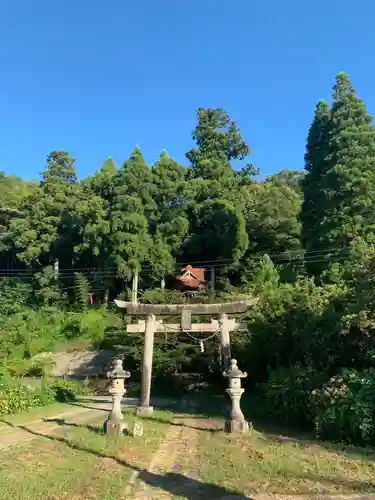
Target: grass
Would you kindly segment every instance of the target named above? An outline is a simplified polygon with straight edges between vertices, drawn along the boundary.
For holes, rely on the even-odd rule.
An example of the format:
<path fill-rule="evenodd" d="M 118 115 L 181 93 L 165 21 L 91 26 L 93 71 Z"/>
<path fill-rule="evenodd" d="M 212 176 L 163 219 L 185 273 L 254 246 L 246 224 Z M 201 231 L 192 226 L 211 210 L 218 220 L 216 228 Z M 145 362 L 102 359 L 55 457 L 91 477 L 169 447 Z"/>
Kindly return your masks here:
<path fill-rule="evenodd" d="M 0 416 L 0 430 L 5 429 L 9 429 L 9 425 L 2 421 L 1 420 L 3 419 L 14 424 L 20 424 L 24 423 L 43 419 L 45 417 L 51 417 L 57 415 L 61 413 L 70 411 L 74 411 L 74 407 L 68 403 L 59 403 L 57 402 L 45 407 L 33 408 L 25 412 L 10 415 Z"/>
<path fill-rule="evenodd" d="M 144 420 L 144 437 L 140 438 L 126 436 L 115 439 L 109 439 L 101 431 L 103 419 L 91 426 L 72 425 L 62 426 L 58 432 L 48 437 L 38 437 L 28 446 L 14 449 L 0 455 L 0 499 L 5 500 L 29 499 L 34 500 L 51 499 L 58 500 L 63 499 L 76 500 L 80 499 L 99 500 L 121 499 L 125 487 L 136 468 L 146 467 L 164 435 L 171 415 L 166 412 L 156 412 L 157 422 Z M 131 425 L 136 417 L 128 414 L 125 419 Z"/>
<path fill-rule="evenodd" d="M 375 493 L 375 450 L 358 448 L 314 441 L 308 437 L 267 426 L 265 422 L 254 417 L 254 428 L 245 436 L 226 435 L 223 430 L 222 400 L 207 397 L 195 399 L 195 409 L 190 413 L 182 415 L 176 406 L 172 411 L 155 411 L 152 417 L 143 419 L 145 436 L 138 438 L 125 436 L 116 440 L 108 439 L 101 431 L 103 419 L 91 425 L 63 423 L 57 433 L 44 438 L 36 433 L 33 443 L 0 454 L 0 499 L 60 500 L 65 499 L 112 500 L 133 498 L 127 487 L 134 471 L 140 472 L 137 484 L 141 481 L 160 493 L 170 492 L 170 498 L 221 499 L 228 494 L 241 494 L 256 498 L 260 495 L 277 494 L 289 495 L 312 494 L 318 495 Z M 163 440 L 164 453 L 160 454 L 156 469 L 146 470 Z M 54 405 L 48 411 L 51 416 L 67 405 Z M 128 412 L 125 418 L 131 425 L 138 417 Z M 172 431 L 169 441 L 163 439 L 168 428 Z M 17 415 L 18 424 L 24 422 L 25 415 Z M 183 420 L 171 421 L 174 416 Z"/>
<path fill-rule="evenodd" d="M 247 437 L 231 437 L 220 432 L 216 433 L 200 431 L 199 440 L 199 474 L 202 482 L 216 485 L 229 490 L 248 495 L 273 493 L 284 494 L 326 494 L 375 493 L 375 454 L 361 450 L 353 451 L 336 447 L 329 449 L 322 445 L 312 442 L 300 442 L 252 430 Z"/>
<path fill-rule="evenodd" d="M 251 496 L 263 494 L 344 494 L 375 493 L 375 450 L 317 441 L 292 429 L 281 428 L 261 417 L 260 413 L 251 408 L 250 400 L 244 402 L 243 408 L 248 420 L 254 421 L 254 428 L 245 436 L 228 435 L 223 432 L 223 398 L 211 399 L 211 405 L 207 397 L 196 399 L 197 411 L 194 426 L 198 428 L 194 453 L 187 454 L 181 466 L 188 475 L 198 475 L 201 482 L 206 485 L 213 485 L 225 491 Z M 211 498 L 216 498 L 214 493 Z"/>

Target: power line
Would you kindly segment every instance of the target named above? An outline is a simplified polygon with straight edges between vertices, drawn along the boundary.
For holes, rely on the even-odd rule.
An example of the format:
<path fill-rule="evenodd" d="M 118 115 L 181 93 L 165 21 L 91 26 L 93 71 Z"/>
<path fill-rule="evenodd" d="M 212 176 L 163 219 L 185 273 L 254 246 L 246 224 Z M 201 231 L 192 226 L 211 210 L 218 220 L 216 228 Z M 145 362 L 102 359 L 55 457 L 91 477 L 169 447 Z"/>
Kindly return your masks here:
<path fill-rule="evenodd" d="M 324 255 L 333 253 L 334 254 L 341 252 L 346 252 L 350 250 L 350 247 L 345 247 L 341 248 L 329 248 L 318 250 L 305 251 L 304 249 L 289 250 L 281 252 L 258 252 L 248 257 L 248 259 L 253 260 L 261 258 L 266 254 L 270 257 L 279 258 L 287 258 L 296 256 L 300 256 L 302 257 L 310 255 L 320 254 Z M 221 265 L 225 263 L 229 264 L 234 263 L 240 263 L 243 259 L 238 260 L 238 261 L 232 258 L 226 259 L 201 260 L 197 261 L 182 261 L 174 263 L 176 266 L 193 265 Z M 106 266 L 100 267 L 96 266 L 94 267 L 72 268 L 59 268 L 59 274 L 72 273 L 83 271 L 97 273 L 105 270 L 117 272 L 116 266 Z M 41 269 L 18 269 L 0 268 L 0 273 L 5 272 L 15 271 L 15 272 L 28 274 L 41 272 Z M 141 272 L 146 271 L 152 271 L 152 266 L 146 266 L 142 268 Z"/>
<path fill-rule="evenodd" d="M 305 264 L 340 260 L 345 259 L 350 251 L 349 247 L 337 249 L 325 249 L 313 251 L 309 251 L 297 250 L 285 252 L 267 254 L 271 258 L 273 257 L 275 264 L 293 264 L 297 266 L 304 266 Z M 59 280 L 65 280 L 74 279 L 77 273 L 81 272 L 86 275 L 85 277 L 92 280 L 99 279 L 121 278 L 116 268 L 111 266 L 100 268 L 96 267 L 76 268 L 65 268 L 59 270 Z M 201 261 L 191 262 L 191 264 L 201 264 L 205 263 L 216 269 L 221 268 L 226 265 L 234 264 L 237 271 L 252 263 L 261 260 L 265 254 L 260 252 L 251 256 L 246 260 L 220 259 L 208 261 Z M 43 269 L 14 269 L 4 268 L 0 270 L 0 278 L 26 280 L 35 278 Z M 141 269 L 139 273 L 141 277 L 154 276 L 154 271 L 151 266 L 146 266 Z"/>
<path fill-rule="evenodd" d="M 348 255 L 332 255 L 329 257 L 316 256 L 320 258 L 313 259 L 289 260 L 282 262 L 275 262 L 276 265 L 285 265 L 292 264 L 298 268 L 302 268 L 307 264 L 314 263 L 333 262 L 331 263 L 342 261 L 346 259 Z M 122 279 L 117 272 L 100 272 L 91 276 L 85 276 L 89 281 L 93 282 L 108 279 Z M 23 275 L 14 274 L 12 275 L 4 273 L 0 273 L 0 278 L 7 280 L 31 281 L 35 278 L 37 273 L 28 275 L 22 274 Z M 76 277 L 74 273 L 70 275 L 59 275 L 59 281 L 72 280 Z M 154 271 L 142 271 L 138 274 L 142 277 L 154 277 Z M 248 267 L 248 263 L 244 263 L 237 266 L 235 270 L 239 271 Z M 214 268 L 219 268 L 223 266 L 218 265 Z"/>

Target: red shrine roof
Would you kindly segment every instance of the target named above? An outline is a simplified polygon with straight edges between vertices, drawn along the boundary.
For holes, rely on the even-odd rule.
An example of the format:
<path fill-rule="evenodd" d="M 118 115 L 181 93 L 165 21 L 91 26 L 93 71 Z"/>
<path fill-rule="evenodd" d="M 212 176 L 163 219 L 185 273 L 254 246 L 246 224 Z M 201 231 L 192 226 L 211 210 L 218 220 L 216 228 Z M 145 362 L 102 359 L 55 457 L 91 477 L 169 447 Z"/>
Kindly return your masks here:
<path fill-rule="evenodd" d="M 176 277 L 177 281 L 184 287 L 195 290 L 200 288 L 205 282 L 205 268 L 194 268 L 190 265 L 187 266 L 180 269 L 181 274 Z"/>

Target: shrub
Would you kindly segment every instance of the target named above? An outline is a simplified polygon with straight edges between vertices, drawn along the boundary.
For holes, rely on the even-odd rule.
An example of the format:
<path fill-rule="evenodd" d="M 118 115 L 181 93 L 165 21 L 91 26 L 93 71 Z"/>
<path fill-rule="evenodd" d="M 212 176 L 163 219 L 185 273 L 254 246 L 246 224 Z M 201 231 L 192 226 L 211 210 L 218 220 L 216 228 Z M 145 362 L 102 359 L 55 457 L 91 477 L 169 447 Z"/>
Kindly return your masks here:
<path fill-rule="evenodd" d="M 75 273 L 75 288 L 76 302 L 78 306 L 81 311 L 86 311 L 88 307 L 89 294 L 89 290 L 90 286 L 89 281 L 82 273 Z"/>
<path fill-rule="evenodd" d="M 0 314 L 3 316 L 8 316 L 20 312 L 25 308 L 25 304 L 29 304 L 32 294 L 32 287 L 29 283 L 25 283 L 22 279 L 13 278 L 11 279 L 1 278 L 0 281 L 1 302 L 0 307 Z"/>
<path fill-rule="evenodd" d="M 266 404 L 269 413 L 286 423 L 296 425 L 300 427 L 312 427 L 314 419 L 314 414 L 310 404 L 312 392 L 315 388 L 321 386 L 323 375 L 307 368 L 292 366 L 294 367 L 284 368 L 271 372 L 268 383 L 264 385 Z"/>
<path fill-rule="evenodd" d="M 31 388 L 22 383 L 22 380 L 11 378 L 6 375 L 0 378 L 0 415 L 23 412 L 33 408 L 46 406 L 56 401 L 63 402 L 74 401 L 78 395 L 88 394 L 89 390 L 78 381 L 70 380 L 64 380 L 52 381 L 44 380 L 41 387 L 37 389 Z"/>
<path fill-rule="evenodd" d="M 52 392 L 44 389 L 34 391 L 25 386 L 21 382 L 12 380 L 12 381 L 7 380 L 0 383 L 0 414 L 4 415 L 5 414 L 16 413 L 29 410 L 35 407 L 40 407 L 50 403 L 54 400 L 54 396 Z"/>
<path fill-rule="evenodd" d="M 314 421 L 316 434 L 320 438 L 356 444 L 375 444 L 375 368 L 361 372 L 354 370 L 349 370 L 340 375 L 332 377 L 329 382 L 313 392 L 311 402 L 315 415 Z"/>
<path fill-rule="evenodd" d="M 48 371 L 51 366 L 51 361 L 48 359 L 31 359 L 9 358 L 7 370 L 10 376 L 17 378 L 20 377 L 41 377 L 45 375 Z"/>
<path fill-rule="evenodd" d="M 293 285 L 287 284 L 282 284 L 259 295 L 260 300 L 258 304 L 248 310 L 247 315 L 249 331 L 239 337 L 237 349 L 240 363 L 249 373 L 249 383 L 262 383 L 268 380 L 269 371 L 291 366 L 309 366 L 319 372 L 330 368 L 334 363 L 339 362 L 338 355 L 342 341 L 340 316 L 332 305 L 333 300 L 342 292 L 335 286 L 323 288 L 315 286 L 311 280 L 304 279 Z"/>
<path fill-rule="evenodd" d="M 105 309 L 92 309 L 81 313 L 79 321 L 79 332 L 80 336 L 88 338 L 94 343 L 98 344 L 104 339 L 106 330 L 110 315 Z"/>
<path fill-rule="evenodd" d="M 72 380 L 58 380 L 53 382 L 50 388 L 53 392 L 55 401 L 64 402 L 75 401 L 79 395 L 88 394 L 89 392 L 87 388 L 82 384 L 78 381 Z"/>

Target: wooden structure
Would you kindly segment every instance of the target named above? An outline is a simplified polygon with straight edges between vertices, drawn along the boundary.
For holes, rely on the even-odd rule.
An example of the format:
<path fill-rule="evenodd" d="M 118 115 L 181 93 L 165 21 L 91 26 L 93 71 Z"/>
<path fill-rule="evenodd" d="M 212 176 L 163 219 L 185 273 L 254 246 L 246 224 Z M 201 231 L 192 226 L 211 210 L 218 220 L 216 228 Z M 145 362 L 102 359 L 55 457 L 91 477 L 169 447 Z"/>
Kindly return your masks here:
<path fill-rule="evenodd" d="M 228 314 L 236 314 L 245 312 L 249 307 L 256 304 L 259 299 L 249 299 L 235 302 L 212 304 L 168 304 L 158 305 L 127 302 L 115 299 L 115 304 L 121 309 L 125 309 L 129 315 L 145 316 L 147 320 L 141 320 L 134 324 L 127 325 L 127 332 L 138 333 L 145 333 L 142 366 L 140 403 L 139 412 L 144 413 L 151 413 L 153 410 L 150 403 L 154 336 L 155 332 L 164 332 L 169 328 L 174 331 L 220 333 L 220 341 L 223 364 L 225 370 L 229 369 L 231 356 L 230 347 L 230 331 L 247 331 L 247 323 L 240 323 L 233 319 L 229 319 Z M 191 315 L 207 315 L 218 316 L 218 320 L 213 318 L 210 323 L 192 323 Z M 180 324 L 164 324 L 163 319 L 155 319 L 164 315 L 170 315 L 181 316 Z"/>
<path fill-rule="evenodd" d="M 200 291 L 204 286 L 206 282 L 205 277 L 205 268 L 194 268 L 190 265 L 189 265 L 180 269 L 181 274 L 175 278 L 177 286 L 180 290 L 193 291 Z"/>

